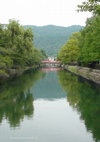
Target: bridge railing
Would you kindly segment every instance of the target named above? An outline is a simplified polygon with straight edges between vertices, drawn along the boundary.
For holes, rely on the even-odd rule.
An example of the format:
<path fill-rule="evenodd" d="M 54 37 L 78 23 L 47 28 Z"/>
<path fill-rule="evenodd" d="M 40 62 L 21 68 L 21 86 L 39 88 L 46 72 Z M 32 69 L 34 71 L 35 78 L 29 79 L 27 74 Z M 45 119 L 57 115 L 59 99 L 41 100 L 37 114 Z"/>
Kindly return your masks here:
<path fill-rule="evenodd" d="M 53 63 L 57 64 L 61 62 L 62 61 L 55 61 L 43 60 L 42 63 Z"/>

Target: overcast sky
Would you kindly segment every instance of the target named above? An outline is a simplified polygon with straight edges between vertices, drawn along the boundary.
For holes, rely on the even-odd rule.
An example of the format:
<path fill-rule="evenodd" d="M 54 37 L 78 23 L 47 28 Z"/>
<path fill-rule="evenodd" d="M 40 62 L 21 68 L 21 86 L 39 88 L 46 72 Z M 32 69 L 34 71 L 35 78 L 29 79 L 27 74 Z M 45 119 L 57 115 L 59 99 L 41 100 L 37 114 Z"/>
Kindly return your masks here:
<path fill-rule="evenodd" d="M 77 25 L 85 25 L 85 22 L 88 17 L 92 14 L 83 12 L 84 13 L 78 13 L 76 12 L 78 3 L 79 4 L 81 4 L 82 0 L 0 0 L 0 23 L 5 24 L 3 23 L 8 23 L 9 18 L 10 19 L 14 19 L 19 20 L 20 24 L 25 25 L 29 24 L 31 25 L 35 25 L 39 26 L 51 24 L 54 25 L 64 26 Z"/>

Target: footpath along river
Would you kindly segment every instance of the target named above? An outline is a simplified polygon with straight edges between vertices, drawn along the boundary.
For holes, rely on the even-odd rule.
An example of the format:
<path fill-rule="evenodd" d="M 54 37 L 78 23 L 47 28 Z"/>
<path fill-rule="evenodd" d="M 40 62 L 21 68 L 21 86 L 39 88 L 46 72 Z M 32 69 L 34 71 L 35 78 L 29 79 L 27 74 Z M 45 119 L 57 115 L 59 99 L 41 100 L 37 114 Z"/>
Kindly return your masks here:
<path fill-rule="evenodd" d="M 99 86 L 91 82 L 74 75 L 64 70 L 56 68 L 44 68 L 37 71 L 31 71 L 11 80 L 6 82 L 2 85 L 0 85 L 0 142 L 100 142 L 100 91 Z"/>

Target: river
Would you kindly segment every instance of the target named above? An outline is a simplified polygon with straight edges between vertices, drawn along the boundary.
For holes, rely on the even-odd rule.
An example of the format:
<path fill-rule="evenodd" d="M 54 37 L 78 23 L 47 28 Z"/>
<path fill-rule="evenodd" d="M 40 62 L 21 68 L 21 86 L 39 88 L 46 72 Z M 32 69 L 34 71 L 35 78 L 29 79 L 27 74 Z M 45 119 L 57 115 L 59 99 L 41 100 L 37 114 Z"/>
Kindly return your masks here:
<path fill-rule="evenodd" d="M 45 68 L 39 70 L 35 72 L 34 71 L 30 71 L 18 77 L 13 79 L 6 82 L 0 86 L 0 142 L 100 142 L 100 90 L 98 85 L 76 76 L 67 71 L 53 68 Z"/>

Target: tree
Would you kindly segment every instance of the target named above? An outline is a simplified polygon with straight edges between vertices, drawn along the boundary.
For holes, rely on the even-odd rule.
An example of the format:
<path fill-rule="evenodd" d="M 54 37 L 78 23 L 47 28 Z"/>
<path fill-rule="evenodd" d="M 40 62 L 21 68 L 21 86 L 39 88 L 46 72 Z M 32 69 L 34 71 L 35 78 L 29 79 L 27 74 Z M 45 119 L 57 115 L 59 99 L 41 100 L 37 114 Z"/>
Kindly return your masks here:
<path fill-rule="evenodd" d="M 78 47 L 80 36 L 81 36 L 80 33 L 73 33 L 69 40 L 67 42 L 62 48 L 59 52 L 58 55 L 58 59 L 62 61 L 61 62 L 65 64 L 75 62 L 78 60 L 79 51 L 79 47 Z"/>
<path fill-rule="evenodd" d="M 78 9 L 79 7 L 78 11 L 88 11 L 94 13 L 92 14 L 100 15 L 100 0 L 88 0 L 87 2 L 83 2 L 82 5 L 78 5 Z"/>
<path fill-rule="evenodd" d="M 41 51 L 36 48 L 33 48 L 33 49 L 29 56 L 26 57 L 26 64 L 30 66 L 37 64 L 40 64 L 43 57 L 42 53 L 41 52 Z"/>
<path fill-rule="evenodd" d="M 6 28 L 3 28 L 3 25 L 0 25 L 0 74 L 5 73 L 7 76 L 8 71 L 6 70 L 13 68 L 18 68 L 18 69 L 25 66 L 30 66 L 38 64 L 40 64 L 41 61 L 43 57 L 42 53 L 37 49 L 34 47 L 33 40 L 33 36 L 34 38 L 33 32 L 31 28 L 28 28 L 24 29 L 23 26 L 20 25 L 18 21 L 14 20 L 9 20 L 9 24 L 4 27 Z"/>
<path fill-rule="evenodd" d="M 79 46 L 80 48 L 80 54 L 78 60 L 80 62 L 83 64 L 90 64 L 95 63 L 100 61 L 100 16 L 95 16 L 93 17 L 92 17 L 87 20 L 85 28 L 82 30 L 81 31 L 81 37 Z"/>
<path fill-rule="evenodd" d="M 46 54 L 45 50 L 42 49 L 40 50 L 43 56 L 43 58 L 47 58 L 47 54 Z"/>

